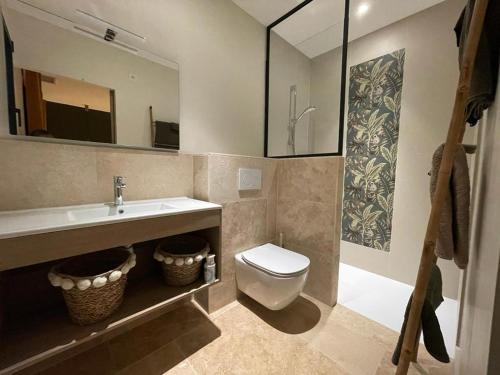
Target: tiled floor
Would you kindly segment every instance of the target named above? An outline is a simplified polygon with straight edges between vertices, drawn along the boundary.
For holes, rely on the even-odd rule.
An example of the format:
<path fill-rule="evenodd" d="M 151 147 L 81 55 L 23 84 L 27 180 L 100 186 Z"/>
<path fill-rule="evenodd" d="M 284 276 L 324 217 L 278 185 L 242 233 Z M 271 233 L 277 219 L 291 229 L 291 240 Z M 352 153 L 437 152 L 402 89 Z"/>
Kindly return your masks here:
<path fill-rule="evenodd" d="M 408 299 L 414 287 L 340 262 L 339 273 L 339 280 L 338 303 L 350 309 L 395 331 L 399 331 L 402 324 Z M 458 308 L 457 301 L 445 297 L 443 302 L 436 311 L 440 324 L 447 350 L 450 357 L 454 358 L 458 319 Z"/>
<path fill-rule="evenodd" d="M 393 374 L 395 369 L 389 361 L 397 336 L 395 332 L 340 305 L 332 308 L 306 297 L 301 297 L 287 309 L 277 312 L 267 310 L 244 296 L 240 301 L 227 306 L 208 317 L 191 304 L 187 304 L 123 335 L 48 370 L 44 374 L 137 374 L 144 375 L 165 373 L 169 375 L 250 374 L 306 374 L 373 375 Z M 430 358 L 424 349 L 420 349 L 420 366 L 411 368 L 410 374 L 451 374 L 451 365 L 443 365 Z"/>

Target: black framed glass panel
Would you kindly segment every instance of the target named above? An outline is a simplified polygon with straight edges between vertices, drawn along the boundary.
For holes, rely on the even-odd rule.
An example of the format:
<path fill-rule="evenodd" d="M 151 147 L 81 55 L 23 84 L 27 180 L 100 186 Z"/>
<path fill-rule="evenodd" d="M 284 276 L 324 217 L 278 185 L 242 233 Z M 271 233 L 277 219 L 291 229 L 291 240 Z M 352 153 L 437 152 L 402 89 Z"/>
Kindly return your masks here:
<path fill-rule="evenodd" d="M 265 157 L 295 157 L 329 155 L 341 155 L 343 141 L 345 86 L 347 42 L 349 0 L 310 0 L 303 3 L 270 25 L 267 30 L 266 108 Z"/>

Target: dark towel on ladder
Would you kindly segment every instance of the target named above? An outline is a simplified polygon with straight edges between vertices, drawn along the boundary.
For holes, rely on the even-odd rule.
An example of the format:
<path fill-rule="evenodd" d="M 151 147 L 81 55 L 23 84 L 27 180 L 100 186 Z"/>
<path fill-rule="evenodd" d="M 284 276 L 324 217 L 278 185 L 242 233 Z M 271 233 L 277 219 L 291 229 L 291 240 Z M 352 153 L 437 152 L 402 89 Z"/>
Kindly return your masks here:
<path fill-rule="evenodd" d="M 439 323 L 435 311 L 443 301 L 442 292 L 442 282 L 441 273 L 437 265 L 433 265 L 424 303 L 421 316 L 422 331 L 424 338 L 424 343 L 427 350 L 434 358 L 441 362 L 448 363 L 450 360 L 445 345 Z M 404 320 L 396 347 L 392 357 L 392 362 L 395 366 L 398 364 L 403 342 L 412 301 L 413 294 L 408 301 L 405 313 Z"/>
<path fill-rule="evenodd" d="M 471 87 L 467 103 L 466 116 L 467 122 L 474 126 L 482 116 L 483 111 L 491 105 L 495 98 L 495 94 L 497 86 L 499 64 L 500 46 L 500 1 L 497 0 L 489 2 L 483 29 L 480 40 L 472 76 Z M 459 48 L 459 63 L 461 63 L 466 39 L 469 31 L 475 0 L 469 0 L 458 21 L 455 27 L 455 31 Z"/>

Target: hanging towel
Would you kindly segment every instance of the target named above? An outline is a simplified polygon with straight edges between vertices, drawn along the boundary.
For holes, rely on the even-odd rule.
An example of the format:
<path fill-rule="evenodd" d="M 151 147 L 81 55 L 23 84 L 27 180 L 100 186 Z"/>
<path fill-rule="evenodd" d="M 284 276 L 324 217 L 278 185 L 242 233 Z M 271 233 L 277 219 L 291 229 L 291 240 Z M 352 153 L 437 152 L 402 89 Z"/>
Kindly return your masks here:
<path fill-rule="evenodd" d="M 174 149 L 179 150 L 179 124 L 170 122 L 158 121 L 154 121 L 155 130 L 155 134 L 154 147 L 159 148 Z"/>
<path fill-rule="evenodd" d="M 500 42 L 500 1 L 489 1 L 489 3 L 476 57 L 469 96 L 467 101 L 466 114 L 467 121 L 473 127 L 482 116 L 483 111 L 489 107 L 495 98 L 498 77 Z M 475 0 L 469 0 L 466 6 L 462 12 L 454 30 L 457 38 L 457 44 L 459 48 L 459 64 L 462 60 L 465 46 L 465 42 L 469 31 Z"/>
<path fill-rule="evenodd" d="M 435 311 L 444 300 L 442 296 L 442 278 L 440 270 L 437 265 L 434 264 L 431 271 L 431 274 L 427 289 L 421 316 L 422 331 L 424 338 L 424 344 L 428 352 L 436 359 L 441 362 L 448 363 L 450 360 L 446 348 L 438 319 L 435 313 Z M 392 362 L 395 366 L 398 364 L 410 311 L 413 294 L 409 298 L 405 313 L 404 320 L 396 347 L 392 357 Z"/>
<path fill-rule="evenodd" d="M 453 259 L 458 267 L 462 269 L 466 268 L 468 262 L 469 244 L 469 218 L 470 196 L 470 184 L 468 168 L 465 150 L 462 145 L 458 145 L 451 175 L 449 188 L 444 204 L 440 222 L 439 234 L 435 249 L 435 253 L 438 257 L 449 260 Z M 430 184 L 431 202 L 437 185 L 438 173 L 444 148 L 444 144 L 438 147 L 433 156 Z"/>

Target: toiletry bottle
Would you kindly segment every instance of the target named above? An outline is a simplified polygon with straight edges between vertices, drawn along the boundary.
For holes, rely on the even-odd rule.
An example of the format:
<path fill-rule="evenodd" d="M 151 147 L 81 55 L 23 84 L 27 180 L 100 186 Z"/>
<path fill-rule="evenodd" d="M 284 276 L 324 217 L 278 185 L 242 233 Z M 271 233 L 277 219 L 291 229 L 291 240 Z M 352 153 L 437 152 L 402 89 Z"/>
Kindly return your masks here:
<path fill-rule="evenodd" d="M 215 281 L 216 277 L 216 271 L 215 256 L 213 253 L 212 255 L 208 255 L 204 266 L 204 274 L 205 282 L 208 283 L 212 283 Z"/>

